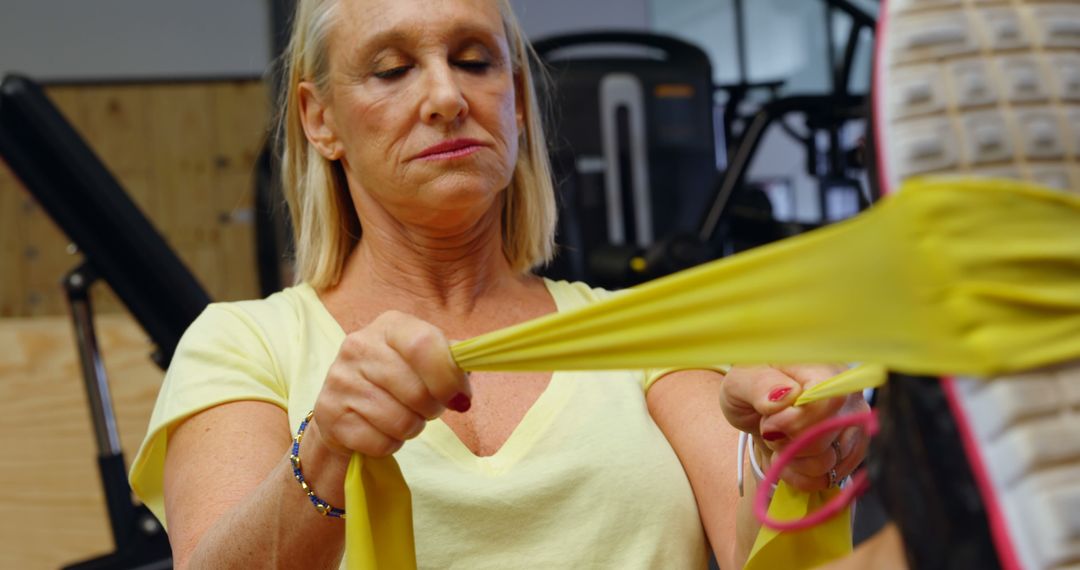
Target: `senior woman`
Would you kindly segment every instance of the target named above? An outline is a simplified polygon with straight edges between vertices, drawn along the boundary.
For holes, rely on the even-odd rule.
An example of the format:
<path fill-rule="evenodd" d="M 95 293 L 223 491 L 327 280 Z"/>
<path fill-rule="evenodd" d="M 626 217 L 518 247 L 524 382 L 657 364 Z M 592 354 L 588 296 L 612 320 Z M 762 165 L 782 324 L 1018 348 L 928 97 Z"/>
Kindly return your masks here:
<path fill-rule="evenodd" d="M 577 284 L 545 281 L 529 271 L 550 258 L 556 207 L 529 69 L 527 44 L 505 0 L 299 0 L 282 118 L 286 186 L 296 234 L 299 284 L 265 300 L 211 305 L 186 333 L 170 368 L 144 444 L 132 468 L 134 489 L 167 525 L 177 567 L 337 567 L 343 555 L 343 523 L 320 513 L 297 483 L 289 457 L 291 439 L 310 409 L 314 411 L 299 448 L 304 477 L 312 492 L 332 506 L 343 507 L 343 480 L 350 455 L 395 456 L 412 491 L 417 556 L 420 567 L 535 567 L 700 568 L 706 564 L 709 543 L 723 567 L 742 565 L 757 529 L 734 484 L 736 431 L 724 418 L 758 438 L 759 449 L 778 449 L 810 423 L 866 404 L 855 397 L 796 409 L 789 406 L 803 387 L 837 372 L 825 366 L 735 368 L 728 373 L 684 370 L 658 378 L 642 373 L 465 373 L 450 358 L 448 339 L 462 339 L 595 301 L 606 293 Z M 790 483 L 807 490 L 826 488 L 831 470 L 847 475 L 865 453 L 865 436 L 844 432 L 812 450 L 784 474 Z"/>

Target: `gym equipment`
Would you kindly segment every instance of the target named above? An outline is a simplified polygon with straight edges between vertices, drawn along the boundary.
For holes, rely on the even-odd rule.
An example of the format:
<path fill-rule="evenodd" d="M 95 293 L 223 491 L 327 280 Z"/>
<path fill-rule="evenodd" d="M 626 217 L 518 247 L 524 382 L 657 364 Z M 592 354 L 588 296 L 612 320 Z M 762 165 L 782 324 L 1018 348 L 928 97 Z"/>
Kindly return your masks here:
<path fill-rule="evenodd" d="M 584 281 L 614 289 L 630 286 L 720 257 L 801 233 L 842 217 L 833 206 L 840 203 L 850 214 L 866 208 L 871 200 L 847 171 L 864 168 L 858 153 L 844 150 L 840 134 L 845 124 L 867 117 L 866 98 L 848 92 L 859 36 L 874 25 L 874 19 L 845 0 L 824 0 L 829 8 L 827 22 L 832 23 L 832 10 L 846 14 L 853 21 L 841 61 L 835 61 L 830 41 L 829 55 L 833 86 L 831 94 L 775 98 L 750 115 L 740 115 L 740 107 L 749 92 L 766 88 L 774 96 L 784 82 L 751 83 L 747 80 L 742 2 L 735 0 L 739 81 L 730 85 L 713 85 L 709 58 L 698 47 L 668 36 L 637 32 L 585 32 L 542 39 L 535 43 L 537 54 L 551 70 L 555 95 L 548 103 L 556 115 L 552 154 L 560 211 L 558 239 L 561 249 L 553 263 L 541 271 L 548 277 Z M 768 196 L 747 184 L 746 173 L 767 129 L 777 123 L 807 148 L 807 170 L 818 179 L 823 217 L 820 223 L 781 222 L 774 218 Z M 718 90 L 727 93 L 721 141 L 727 151 L 726 170 L 718 174 L 713 96 Z M 795 132 L 785 120 L 791 115 L 806 115 L 806 135 Z M 818 138 L 828 138 L 828 151 L 820 152 Z"/>
<path fill-rule="evenodd" d="M 621 272 L 631 256 L 666 237 L 690 231 L 707 201 L 716 170 L 712 93 L 712 67 L 705 53 L 693 45 L 668 36 L 639 32 L 583 32 L 542 39 L 533 44 L 536 52 L 549 69 L 554 86 L 546 106 L 556 110 L 557 129 L 550 134 L 560 207 L 559 241 L 562 249 L 554 263 L 545 270 L 548 277 L 590 281 L 598 285 L 625 286 Z"/>
<path fill-rule="evenodd" d="M 84 260 L 62 279 L 71 310 L 96 439 L 99 465 L 116 551 L 108 555 L 69 566 L 74 569 L 119 568 L 171 568 L 170 548 L 163 529 L 149 511 L 132 503 L 106 375 L 97 347 L 89 288 L 100 278 L 106 281 L 157 346 L 152 358 L 162 369 L 166 368 L 184 331 L 210 301 L 205 290 L 35 82 L 21 75 L 7 75 L 0 84 L 0 154 L 48 214 L 83 253 Z"/>

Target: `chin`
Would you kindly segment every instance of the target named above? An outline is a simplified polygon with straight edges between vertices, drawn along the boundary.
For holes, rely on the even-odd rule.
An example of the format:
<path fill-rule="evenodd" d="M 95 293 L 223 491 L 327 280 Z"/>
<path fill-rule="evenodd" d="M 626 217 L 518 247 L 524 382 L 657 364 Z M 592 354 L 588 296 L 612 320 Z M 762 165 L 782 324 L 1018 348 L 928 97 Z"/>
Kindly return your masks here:
<path fill-rule="evenodd" d="M 509 184 L 511 177 L 511 173 L 461 170 L 443 174 L 421 185 L 421 194 L 434 197 L 454 203 L 460 200 L 490 200 L 500 194 Z"/>
<path fill-rule="evenodd" d="M 475 224 L 493 209 L 502 210 L 502 193 L 506 186 L 493 184 L 490 179 L 469 177 L 463 177 L 452 180 L 439 180 L 423 186 L 418 195 L 425 211 L 435 213 L 429 220 L 432 224 L 446 229 L 466 227 Z"/>

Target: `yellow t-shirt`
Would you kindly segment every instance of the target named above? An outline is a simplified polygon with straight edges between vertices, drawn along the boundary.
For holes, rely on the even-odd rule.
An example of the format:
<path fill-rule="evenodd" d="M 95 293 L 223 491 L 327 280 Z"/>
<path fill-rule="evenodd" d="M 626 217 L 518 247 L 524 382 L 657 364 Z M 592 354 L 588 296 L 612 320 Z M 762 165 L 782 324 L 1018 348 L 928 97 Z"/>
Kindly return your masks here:
<path fill-rule="evenodd" d="M 435 420 L 395 455 L 412 493 L 417 557 L 419 568 L 704 568 L 707 562 L 706 541 L 689 483 L 673 450 L 646 410 L 644 372 L 555 372 L 549 385 L 498 452 L 489 457 L 475 457 L 444 422 Z M 149 431 L 130 469 L 133 490 L 164 524 L 162 476 L 169 427 L 200 411 L 227 401 L 264 400 L 287 410 L 293 431 L 313 405 L 326 373 L 346 335 L 309 286 L 303 283 L 259 301 L 213 304 L 192 324 L 178 347 L 152 415 Z M 597 300 L 607 293 L 579 284 L 544 280 L 560 313 Z M 289 442 L 282 442 L 281 453 L 286 453 Z"/>

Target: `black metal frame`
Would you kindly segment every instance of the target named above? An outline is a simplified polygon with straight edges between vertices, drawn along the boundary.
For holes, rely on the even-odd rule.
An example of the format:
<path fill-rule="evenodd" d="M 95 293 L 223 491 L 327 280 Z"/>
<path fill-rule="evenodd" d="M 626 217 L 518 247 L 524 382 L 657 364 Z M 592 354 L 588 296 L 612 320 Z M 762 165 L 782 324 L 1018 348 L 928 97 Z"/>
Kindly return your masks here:
<path fill-rule="evenodd" d="M 184 330 L 211 300 L 197 280 L 103 164 L 47 97 L 39 85 L 24 76 L 7 75 L 0 86 L 0 153 L 47 213 L 76 245 L 100 276 L 107 281 L 156 345 L 154 361 L 163 368 L 167 365 Z"/>
<path fill-rule="evenodd" d="M 753 84 L 746 81 L 746 74 L 743 0 L 734 0 L 740 81 L 733 85 L 718 85 L 716 89 L 728 92 L 729 98 L 724 111 L 724 133 L 727 144 L 728 163 L 718 185 L 714 201 L 703 217 L 696 237 L 707 244 L 713 240 L 735 192 L 744 182 L 752 159 L 768 127 L 778 120 L 784 131 L 807 147 L 809 164 L 815 160 L 816 144 L 813 131 L 819 129 L 829 133 L 828 173 L 843 173 L 852 161 L 842 149 L 840 134 L 843 125 L 850 121 L 869 118 L 869 107 L 865 96 L 850 94 L 850 82 L 859 38 L 864 30 L 875 31 L 876 20 L 848 0 L 821 0 L 826 6 L 826 24 L 829 29 L 828 56 L 833 88 L 831 94 L 794 96 L 773 99 L 747 118 L 745 126 L 737 132 L 734 125 L 739 119 L 738 106 L 750 90 L 766 88 L 775 94 L 783 82 Z M 844 55 L 839 63 L 834 61 L 831 28 L 833 12 L 844 13 L 852 19 L 852 26 L 844 47 Z M 791 114 L 806 114 L 811 131 L 807 137 L 794 132 L 782 119 Z M 867 206 L 873 195 L 859 195 L 867 200 L 862 205 Z M 809 168 L 810 172 L 815 173 L 817 168 Z"/>
<path fill-rule="evenodd" d="M 866 98 L 861 96 L 842 96 L 825 95 L 821 96 L 802 96 L 781 98 L 765 104 L 753 117 L 733 150 L 728 167 L 722 175 L 712 204 L 703 217 L 696 237 L 707 244 L 713 240 L 720 221 L 728 209 L 732 196 L 745 180 L 752 160 L 769 126 L 790 114 L 801 113 L 816 115 L 839 124 L 866 116 Z"/>
<path fill-rule="evenodd" d="M 864 29 L 874 30 L 876 23 L 874 18 L 847 0 L 821 0 L 826 6 L 826 26 L 829 31 L 827 52 L 834 94 L 845 96 L 850 95 L 850 81 L 859 38 Z M 728 97 L 723 116 L 723 132 L 729 156 L 734 153 L 743 132 L 736 129 L 736 124 L 741 118 L 738 109 L 749 93 L 756 90 L 766 90 L 774 97 L 785 82 L 781 80 L 758 82 L 747 81 L 748 68 L 746 54 L 744 0 L 733 0 L 738 78 L 736 83 L 716 85 L 716 90 L 726 92 Z M 838 65 L 834 60 L 831 28 L 833 12 L 842 12 L 851 18 L 852 24 L 844 49 L 844 56 Z"/>
<path fill-rule="evenodd" d="M 162 369 L 166 368 L 184 331 L 211 300 L 201 285 L 35 82 L 23 76 L 9 75 L 0 84 L 0 154 L 53 220 L 84 255 L 84 261 L 64 278 L 64 287 L 70 305 L 94 428 L 99 465 L 116 552 L 72 566 L 81 569 L 108 568 L 171 568 L 169 544 L 164 532 L 144 506 L 133 504 L 106 379 L 96 341 L 89 290 L 99 277 L 107 282 L 157 346 L 152 358 Z"/>
<path fill-rule="evenodd" d="M 71 313 L 98 452 L 98 465 L 103 487 L 105 501 L 115 548 L 114 553 L 66 566 L 64 570 L 108 570 L 115 569 L 164 570 L 172 567 L 169 541 L 164 529 L 151 512 L 144 505 L 133 505 L 108 382 L 98 346 L 93 317 L 90 289 L 99 278 L 87 262 L 82 262 L 64 277 L 63 285 Z"/>

